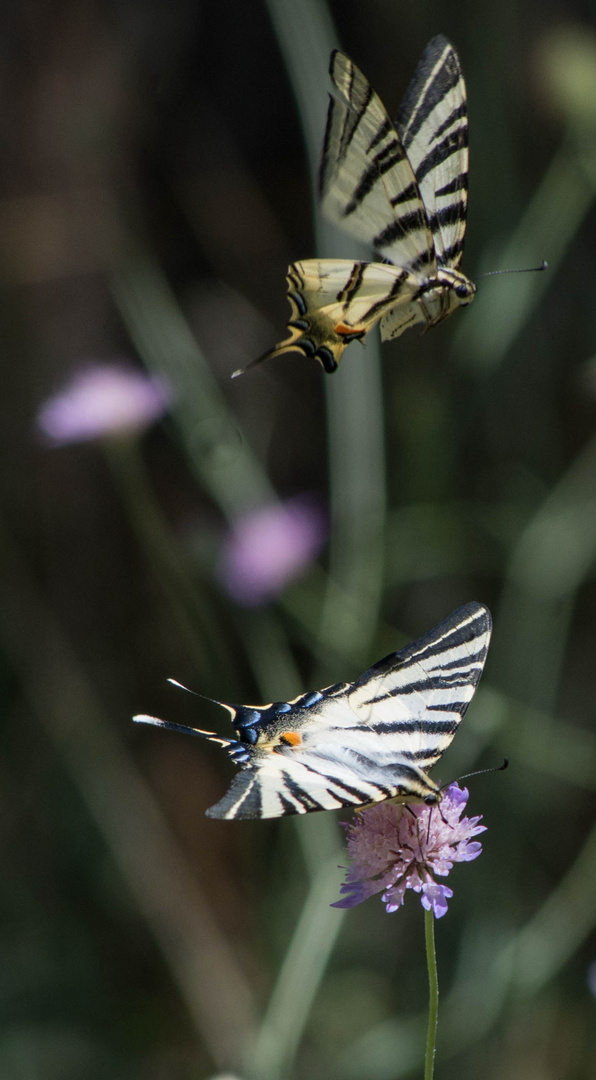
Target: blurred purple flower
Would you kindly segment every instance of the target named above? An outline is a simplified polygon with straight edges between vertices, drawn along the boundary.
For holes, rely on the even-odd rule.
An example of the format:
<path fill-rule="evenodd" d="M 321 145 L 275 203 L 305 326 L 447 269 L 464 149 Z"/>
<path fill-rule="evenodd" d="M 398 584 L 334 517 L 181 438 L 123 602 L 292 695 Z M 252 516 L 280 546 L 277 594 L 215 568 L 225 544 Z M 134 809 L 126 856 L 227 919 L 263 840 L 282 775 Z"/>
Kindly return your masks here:
<path fill-rule="evenodd" d="M 592 961 L 588 967 L 586 975 L 587 975 L 587 981 L 588 987 L 593 996 L 596 997 L 596 961 Z"/>
<path fill-rule="evenodd" d="M 323 513 L 313 501 L 304 496 L 298 496 L 283 503 L 267 506 L 248 513 L 237 519 L 225 542 L 218 575 L 229 595 L 238 603 L 245 606 L 255 606 L 266 602 L 280 591 L 314 559 L 326 539 L 326 527 Z"/>
<path fill-rule="evenodd" d="M 461 818 L 469 793 L 454 783 L 445 792 L 440 806 L 431 807 L 420 804 L 407 805 L 384 802 L 359 812 L 347 827 L 348 851 L 353 863 L 340 890 L 347 895 L 331 906 L 342 908 L 352 907 L 380 891 L 388 913 L 395 912 L 403 903 L 406 890 L 411 889 L 420 894 L 423 907 L 439 918 L 446 913 L 448 900 L 454 895 L 451 889 L 435 881 L 434 875 L 447 877 L 455 862 L 472 861 L 482 852 L 481 844 L 471 839 L 486 829 L 478 823 L 481 817 Z"/>
<path fill-rule="evenodd" d="M 143 430 L 163 415 L 172 399 L 165 381 L 145 374 L 123 364 L 107 364 L 90 364 L 73 375 L 62 391 L 48 399 L 38 412 L 37 425 L 47 439 L 56 445 L 131 434 Z"/>

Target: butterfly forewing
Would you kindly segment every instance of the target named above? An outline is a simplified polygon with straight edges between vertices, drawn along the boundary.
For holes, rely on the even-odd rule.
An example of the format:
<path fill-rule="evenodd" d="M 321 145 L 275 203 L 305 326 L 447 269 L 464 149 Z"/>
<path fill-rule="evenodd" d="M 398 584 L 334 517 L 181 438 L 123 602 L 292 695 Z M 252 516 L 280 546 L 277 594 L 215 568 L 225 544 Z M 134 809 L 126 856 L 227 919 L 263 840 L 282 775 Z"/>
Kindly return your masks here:
<path fill-rule="evenodd" d="M 336 87 L 347 103 L 331 97 L 320 174 L 321 207 L 327 217 L 351 235 L 373 246 L 378 253 L 403 269 L 425 265 L 430 273 L 436 270 L 433 241 L 425 210 L 410 162 L 397 131 L 380 99 L 364 75 L 348 57 L 336 50 L 331 57 L 330 74 Z"/>
<path fill-rule="evenodd" d="M 425 770 L 435 764 L 450 743 L 471 700 L 482 673 L 490 640 L 491 620 L 488 610 L 479 604 L 470 604 L 457 610 L 440 625 L 413 644 L 377 663 L 355 682 L 350 697 L 350 703 L 355 712 L 386 741 L 393 753 L 413 762 Z"/>
<path fill-rule="evenodd" d="M 401 105 L 396 124 L 416 179 L 432 232 L 438 265 L 458 268 L 463 250 L 467 204 L 468 172 L 468 125 L 466 88 L 458 57 L 448 40 L 440 34 L 428 44 Z"/>

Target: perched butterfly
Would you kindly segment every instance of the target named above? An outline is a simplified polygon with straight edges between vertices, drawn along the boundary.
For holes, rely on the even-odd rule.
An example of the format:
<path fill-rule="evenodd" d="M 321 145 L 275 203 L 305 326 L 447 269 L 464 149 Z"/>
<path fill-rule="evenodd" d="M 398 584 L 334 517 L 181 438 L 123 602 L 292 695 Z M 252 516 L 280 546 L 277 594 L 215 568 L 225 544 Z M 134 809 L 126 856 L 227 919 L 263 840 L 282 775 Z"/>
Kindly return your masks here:
<path fill-rule="evenodd" d="M 223 738 L 209 732 L 144 716 L 135 716 L 135 721 L 201 736 L 224 747 L 239 769 L 226 795 L 206 813 L 213 818 L 265 818 L 349 806 L 361 806 L 386 799 L 434 804 L 441 801 L 441 789 L 425 772 L 437 762 L 451 742 L 481 677 L 490 639 L 491 617 L 485 606 L 471 602 L 453 612 L 445 621 L 410 645 L 380 660 L 353 683 L 341 683 L 301 696 L 288 703 L 278 702 L 264 706 L 235 706 L 223 703 L 238 733 L 238 739 Z"/>
<path fill-rule="evenodd" d="M 466 89 L 457 54 L 444 36 L 437 36 L 428 44 L 403 101 L 395 126 L 366 77 L 344 53 L 333 51 L 330 64 L 330 75 L 342 99 L 331 96 L 320 171 L 319 192 L 324 215 L 352 236 L 371 245 L 381 260 L 376 262 L 324 259 L 312 259 L 291 264 L 287 278 L 291 315 L 289 337 L 254 363 L 295 350 L 319 360 L 326 372 L 334 372 L 348 343 L 362 339 L 379 320 L 382 340 L 394 339 L 415 323 L 435 326 L 459 306 L 470 303 L 477 288 L 459 269 L 463 249 L 466 219 L 468 176 L 468 135 Z"/>

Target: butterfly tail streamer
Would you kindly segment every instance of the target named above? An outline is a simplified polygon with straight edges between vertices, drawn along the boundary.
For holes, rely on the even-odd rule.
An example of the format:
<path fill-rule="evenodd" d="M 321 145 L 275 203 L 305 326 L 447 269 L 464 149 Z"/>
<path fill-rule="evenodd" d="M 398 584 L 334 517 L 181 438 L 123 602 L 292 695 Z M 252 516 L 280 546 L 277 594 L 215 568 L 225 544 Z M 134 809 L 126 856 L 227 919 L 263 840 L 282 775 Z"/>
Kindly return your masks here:
<path fill-rule="evenodd" d="M 146 724 L 181 733 L 200 737 L 220 745 L 226 749 L 237 740 L 220 737 L 215 733 L 196 728 L 189 725 L 184 725 L 173 722 L 167 721 L 145 714 L 138 714 L 133 717 L 133 722 Z"/>

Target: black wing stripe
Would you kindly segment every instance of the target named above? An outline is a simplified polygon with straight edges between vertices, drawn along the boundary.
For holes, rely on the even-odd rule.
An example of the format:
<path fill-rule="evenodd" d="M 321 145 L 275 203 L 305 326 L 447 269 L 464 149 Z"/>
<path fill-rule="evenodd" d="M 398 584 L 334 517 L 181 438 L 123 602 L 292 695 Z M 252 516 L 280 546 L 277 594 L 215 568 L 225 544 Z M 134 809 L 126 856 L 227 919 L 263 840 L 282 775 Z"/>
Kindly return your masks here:
<path fill-rule="evenodd" d="M 356 293 L 362 282 L 365 268 L 367 264 L 364 262 L 355 262 L 352 272 L 346 286 L 337 295 L 337 301 L 347 306 Z"/>
<path fill-rule="evenodd" d="M 400 750 L 400 758 L 420 764 L 426 763 L 436 758 L 437 749 L 433 747 L 433 748 L 426 747 L 417 751 Z"/>
<path fill-rule="evenodd" d="M 463 715 L 467 709 L 470 700 L 457 700 L 446 703 L 431 703 L 426 706 L 428 712 L 443 712 L 456 713 Z"/>
<path fill-rule="evenodd" d="M 339 149 L 337 161 L 341 161 L 347 155 L 350 145 L 365 114 L 366 108 L 356 112 L 352 110 L 345 109 L 339 101 L 337 107 L 343 115 L 343 119 L 340 137 L 339 138 Z"/>
<path fill-rule="evenodd" d="M 420 216 L 416 213 L 411 213 L 403 215 L 394 221 L 390 222 L 384 230 L 373 238 L 373 246 L 377 249 L 387 245 L 402 237 L 406 236 L 420 230 Z"/>
<path fill-rule="evenodd" d="M 402 146 L 395 138 L 381 151 L 375 156 L 372 163 L 366 170 L 356 188 L 350 201 L 344 211 L 344 216 L 348 216 L 355 211 L 382 176 L 406 159 Z"/>
<path fill-rule="evenodd" d="M 394 130 L 391 120 L 387 117 L 367 147 L 367 153 L 369 153 L 388 135 Z"/>
<path fill-rule="evenodd" d="M 436 191 L 436 196 L 443 196 L 456 193 L 460 191 L 468 191 L 468 177 L 466 173 L 460 173 L 459 175 L 443 186 Z"/>
<path fill-rule="evenodd" d="M 455 659 L 451 661 L 441 661 L 441 672 L 447 671 L 460 668 L 464 662 L 472 668 L 478 664 L 483 664 L 486 658 L 488 648 L 484 644 L 478 651 L 471 653 L 466 653 L 464 657 Z M 481 628 L 480 632 L 483 632 Z"/>
<path fill-rule="evenodd" d="M 410 735 L 413 729 L 412 720 L 403 722 L 399 721 L 372 721 L 369 726 L 378 734 L 403 734 Z M 416 721 L 415 728 L 416 732 L 430 735 L 446 733 L 450 733 L 453 729 L 453 722 L 445 720 L 435 720 L 424 719 Z M 360 728 L 356 728 L 353 730 L 360 730 Z"/>
<path fill-rule="evenodd" d="M 435 230 L 442 226 L 455 224 L 466 219 L 466 206 L 465 201 L 460 200 L 442 208 L 430 216 L 429 221 L 431 229 Z"/>
<path fill-rule="evenodd" d="M 321 803 L 317 800 L 294 780 L 288 773 L 284 772 L 283 777 L 284 783 L 290 792 L 293 798 L 303 806 L 305 811 L 313 810 L 322 808 Z"/>
<path fill-rule="evenodd" d="M 408 185 L 397 195 L 390 199 L 390 202 L 393 207 L 412 201 L 419 200 L 419 195 L 418 186 L 414 181 Z"/>
<path fill-rule="evenodd" d="M 466 126 L 449 135 L 440 143 L 432 149 L 420 163 L 416 170 L 416 178 L 419 185 L 426 175 L 462 148 L 468 145 L 468 131 Z"/>
<path fill-rule="evenodd" d="M 374 790 L 376 785 L 369 781 L 365 781 L 365 787 L 361 788 L 348 784 L 341 780 L 323 773 L 319 770 L 310 765 L 305 760 L 301 764 L 303 768 L 320 779 L 323 778 L 325 782 L 327 790 L 334 798 L 339 798 L 338 791 L 343 798 L 346 794 L 358 797 L 358 801 L 365 801 L 371 798 L 370 790 Z M 351 801 L 342 805 L 353 805 L 353 798 Z"/>
<path fill-rule="evenodd" d="M 424 251 L 414 260 L 409 264 L 408 268 L 412 273 L 416 273 L 424 268 L 434 261 L 437 258 L 434 251 Z"/>
<path fill-rule="evenodd" d="M 407 125 L 403 125 L 404 131 L 402 138 L 406 149 L 410 146 L 416 136 L 437 105 L 452 90 L 456 87 L 461 78 L 461 73 L 457 67 L 453 67 L 445 79 L 445 64 L 437 70 L 435 77 L 428 88 L 425 96 L 418 100 L 416 107 L 413 109 Z M 402 119 L 408 112 L 408 99 L 407 94 L 400 109 L 400 118 L 398 122 L 398 130 L 402 130 Z"/>
<path fill-rule="evenodd" d="M 207 815 L 214 818 L 231 819 L 240 816 L 246 818 L 262 818 L 262 808 L 260 782 L 254 769 L 250 767 L 243 769 L 235 776 L 227 793 L 218 803 L 206 811 Z"/>
<path fill-rule="evenodd" d="M 365 316 L 365 320 L 369 320 L 380 310 L 384 308 L 395 298 L 399 295 L 403 282 L 407 277 L 407 271 L 403 270 L 401 276 L 397 277 L 392 287 L 383 299 L 372 305 L 367 311 Z"/>
<path fill-rule="evenodd" d="M 304 812 L 308 812 L 308 809 L 316 809 L 321 807 L 308 807 L 302 799 L 297 797 L 293 801 L 286 796 L 283 787 L 278 793 L 278 797 L 281 808 L 282 815 L 290 815 Z M 284 775 L 284 781 L 287 785 L 287 781 Z"/>
<path fill-rule="evenodd" d="M 464 243 L 463 238 L 462 238 L 445 249 L 442 255 L 438 257 L 438 263 L 442 266 L 454 264 L 463 251 Z"/>
<path fill-rule="evenodd" d="M 467 104 L 464 100 L 460 105 L 456 107 L 443 123 L 436 128 L 433 134 L 433 138 L 437 140 L 449 130 L 458 119 L 465 118 L 467 121 Z"/>

